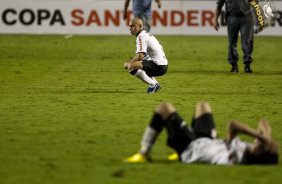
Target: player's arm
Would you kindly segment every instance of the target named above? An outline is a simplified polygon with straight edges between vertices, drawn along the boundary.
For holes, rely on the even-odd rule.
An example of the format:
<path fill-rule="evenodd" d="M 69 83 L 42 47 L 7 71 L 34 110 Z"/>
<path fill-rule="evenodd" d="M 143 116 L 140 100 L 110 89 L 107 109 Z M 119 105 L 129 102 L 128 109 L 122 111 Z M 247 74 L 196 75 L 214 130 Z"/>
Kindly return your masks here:
<path fill-rule="evenodd" d="M 124 5 L 123 18 L 125 21 L 127 18 L 127 11 L 130 1 L 131 0 L 125 0 Z"/>
<path fill-rule="evenodd" d="M 272 140 L 270 137 L 266 136 L 258 131 L 246 125 L 234 120 L 233 120 L 229 122 L 228 127 L 227 138 L 227 142 L 231 142 L 233 138 L 237 136 L 238 134 L 242 134 L 250 136 L 257 139 L 262 143 L 266 145 L 270 145 L 272 141 Z"/>
<path fill-rule="evenodd" d="M 243 124 L 236 121 L 231 121 L 229 124 L 229 128 L 227 140 L 228 141 L 230 142 L 236 135 L 241 133 L 242 134 L 248 135 L 255 138 L 255 143 L 252 147 L 251 150 L 254 154 L 261 153 L 261 151 L 263 151 L 267 150 L 273 153 L 278 153 L 279 151 L 279 144 L 271 138 L 271 133 L 269 124 L 266 122 L 261 121 L 258 125 L 258 130 L 253 129 Z"/>
<path fill-rule="evenodd" d="M 155 1 L 157 4 L 158 8 L 161 8 L 161 0 L 155 0 Z"/>
<path fill-rule="evenodd" d="M 144 53 L 142 52 L 138 52 L 140 53 L 136 53 L 133 58 L 130 58 L 129 61 L 128 61 L 124 63 L 124 67 L 127 71 L 128 65 L 128 63 L 138 61 L 142 61 L 144 57 Z"/>
<path fill-rule="evenodd" d="M 253 152 L 259 152 L 263 149 L 266 149 L 273 153 L 278 153 L 279 151 L 279 144 L 272 139 L 271 134 L 271 128 L 268 121 L 264 119 L 263 119 L 259 121 L 257 131 L 258 129 L 259 134 L 260 134 L 267 138 L 267 139 L 271 141 L 267 144 L 266 144 L 258 139 L 255 140 L 255 143 L 253 147 Z"/>
<path fill-rule="evenodd" d="M 134 57 L 130 60 L 129 61 L 129 62 L 142 61 L 144 57 L 144 53 L 142 52 L 138 52 L 140 53 L 136 53 Z"/>

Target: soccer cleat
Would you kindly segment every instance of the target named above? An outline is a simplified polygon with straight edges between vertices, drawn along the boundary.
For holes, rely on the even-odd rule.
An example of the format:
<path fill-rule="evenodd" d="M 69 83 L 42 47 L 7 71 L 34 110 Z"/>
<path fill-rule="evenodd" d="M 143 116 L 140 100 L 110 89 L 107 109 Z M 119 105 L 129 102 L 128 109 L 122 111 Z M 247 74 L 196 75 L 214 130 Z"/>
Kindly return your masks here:
<path fill-rule="evenodd" d="M 245 64 L 245 65 L 244 69 L 245 73 L 252 73 L 253 72 L 249 64 Z"/>
<path fill-rule="evenodd" d="M 147 93 L 155 93 L 161 89 L 161 85 L 160 87 L 159 83 L 158 83 L 153 86 L 149 86 L 147 90 Z"/>
<path fill-rule="evenodd" d="M 168 160 L 173 161 L 178 161 L 179 159 L 179 157 L 177 153 L 174 153 L 168 156 Z"/>
<path fill-rule="evenodd" d="M 156 88 L 155 92 L 159 91 L 161 89 L 161 85 L 160 87 L 159 83 L 156 84 Z"/>
<path fill-rule="evenodd" d="M 143 163 L 151 161 L 149 157 L 146 156 L 139 153 L 135 154 L 129 157 L 124 160 L 125 163 Z"/>
<path fill-rule="evenodd" d="M 238 73 L 239 72 L 238 65 L 236 64 L 232 64 L 232 67 L 230 71 L 232 73 Z"/>

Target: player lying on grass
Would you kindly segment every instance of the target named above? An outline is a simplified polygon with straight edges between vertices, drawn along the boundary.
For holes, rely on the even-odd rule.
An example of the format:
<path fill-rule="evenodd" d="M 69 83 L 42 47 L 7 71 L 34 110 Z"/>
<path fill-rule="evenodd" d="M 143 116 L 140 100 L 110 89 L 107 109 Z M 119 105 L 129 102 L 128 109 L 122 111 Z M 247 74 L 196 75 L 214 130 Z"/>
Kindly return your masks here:
<path fill-rule="evenodd" d="M 152 35 L 144 30 L 142 20 L 135 17 L 131 22 L 130 26 L 130 30 L 131 34 L 136 36 L 136 52 L 133 58 L 131 58 L 128 62 L 124 63 L 124 68 L 129 71 L 130 74 L 134 75 L 149 85 L 148 90 L 147 88 L 147 93 L 154 93 L 160 90 L 162 88 L 158 82 L 153 76 L 161 76 L 167 72 L 168 64 L 164 51 L 162 47 L 156 38 Z"/>
<path fill-rule="evenodd" d="M 216 134 L 215 124 L 210 106 L 207 102 L 200 102 L 196 105 L 195 112 L 190 128 L 182 118 L 181 118 L 172 104 L 163 102 L 156 107 L 154 114 L 149 125 L 145 130 L 141 143 L 140 152 L 124 160 L 126 163 L 136 163 L 150 161 L 150 152 L 160 132 L 165 128 L 168 134 L 167 144 L 176 151 L 175 158 L 184 163 L 197 163 L 220 164 L 228 165 L 237 164 L 278 164 L 279 150 L 279 145 L 271 138 L 271 128 L 267 120 L 263 120 L 259 121 L 257 130 L 251 128 L 237 121 L 229 121 L 228 128 L 227 137 L 225 140 L 216 138 Z M 254 138 L 254 143 L 250 144 L 242 141 L 236 136 L 239 134 L 243 134 Z"/>

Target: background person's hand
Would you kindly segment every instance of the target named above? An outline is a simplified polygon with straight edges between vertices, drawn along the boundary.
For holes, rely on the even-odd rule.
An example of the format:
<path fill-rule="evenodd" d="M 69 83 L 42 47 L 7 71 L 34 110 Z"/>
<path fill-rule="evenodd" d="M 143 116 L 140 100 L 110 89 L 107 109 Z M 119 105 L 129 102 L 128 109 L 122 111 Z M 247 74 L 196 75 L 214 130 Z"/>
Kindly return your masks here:
<path fill-rule="evenodd" d="M 123 19 L 126 20 L 127 18 L 127 12 L 124 12 L 123 15 Z"/>
<path fill-rule="evenodd" d="M 220 26 L 218 21 L 215 21 L 213 25 L 215 30 L 218 31 L 220 27 Z"/>
<path fill-rule="evenodd" d="M 161 2 L 158 3 L 158 8 L 161 8 Z"/>
<path fill-rule="evenodd" d="M 157 4 L 158 8 L 161 8 L 161 1 L 159 0 L 155 0 Z"/>

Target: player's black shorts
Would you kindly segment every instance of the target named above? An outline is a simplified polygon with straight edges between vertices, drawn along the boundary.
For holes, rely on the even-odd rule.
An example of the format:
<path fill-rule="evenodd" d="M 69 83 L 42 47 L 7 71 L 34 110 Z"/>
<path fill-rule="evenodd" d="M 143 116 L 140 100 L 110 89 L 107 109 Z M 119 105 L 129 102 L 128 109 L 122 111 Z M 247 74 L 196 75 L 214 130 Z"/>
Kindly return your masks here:
<path fill-rule="evenodd" d="M 180 117 L 178 113 L 172 113 L 168 118 L 166 124 L 167 133 L 168 133 L 167 145 L 171 147 L 176 150 L 176 152 L 180 155 L 195 138 L 196 140 L 196 136 L 192 128 L 191 128 L 187 126 L 185 121 Z"/>
<path fill-rule="evenodd" d="M 212 138 L 212 139 L 216 137 L 214 130 L 215 132 L 215 123 L 213 117 L 211 113 L 206 113 L 202 115 L 199 118 L 195 119 L 192 120 L 192 127 L 197 138 L 205 137 Z"/>
<path fill-rule="evenodd" d="M 158 65 L 152 60 L 143 60 L 142 65 L 143 63 L 143 69 L 146 73 L 147 75 L 151 77 L 154 76 L 160 76 L 166 73 L 168 68 L 168 66 L 166 65 Z"/>
<path fill-rule="evenodd" d="M 178 114 L 179 113 L 174 113 L 168 118 L 166 126 L 168 134 L 168 138 L 167 143 L 168 145 L 176 150 L 179 155 L 183 152 L 192 141 L 196 139 L 201 137 L 205 137 L 214 138 L 213 136 L 213 132 L 215 127 L 215 124 L 213 120 L 212 114 L 208 113 L 204 114 L 192 122 L 192 127 L 189 127 L 186 123 Z"/>

